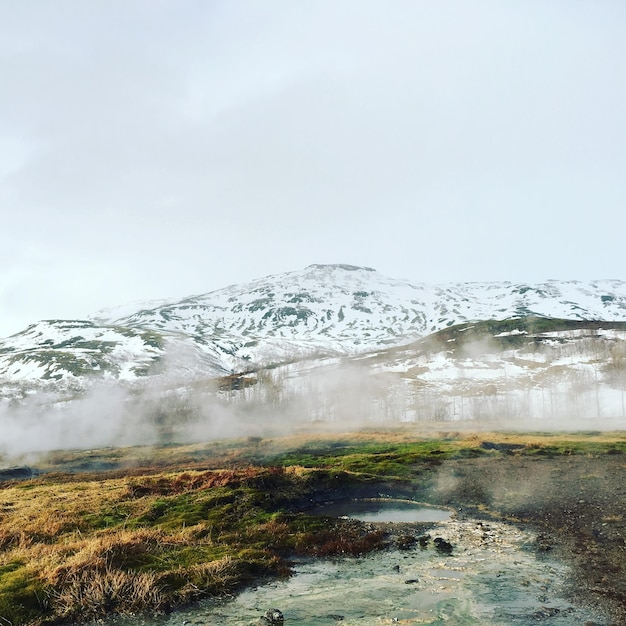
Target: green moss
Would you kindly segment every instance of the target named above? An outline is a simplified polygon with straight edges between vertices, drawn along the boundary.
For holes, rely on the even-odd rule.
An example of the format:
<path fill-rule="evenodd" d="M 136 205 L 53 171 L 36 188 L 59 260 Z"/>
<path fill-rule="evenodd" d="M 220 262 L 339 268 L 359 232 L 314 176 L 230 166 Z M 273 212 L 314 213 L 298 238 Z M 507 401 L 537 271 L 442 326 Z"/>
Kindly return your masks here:
<path fill-rule="evenodd" d="M 251 524 L 265 522 L 270 516 L 272 507 L 276 502 L 265 493 L 246 487 L 217 487 L 184 494 L 158 498 L 151 503 L 149 510 L 130 523 L 135 526 L 155 526 L 167 531 L 170 531 L 203 523 L 210 524 L 216 533 L 227 532 L 239 532 Z"/>
<path fill-rule="evenodd" d="M 197 496 L 193 498 L 189 495 L 184 495 L 159 498 L 152 502 L 148 510 L 133 521 L 133 525 L 140 526 L 158 526 L 165 529 L 172 529 L 196 525 L 209 519 L 209 514 L 214 505 Z"/>
<path fill-rule="evenodd" d="M 613 455 L 626 453 L 626 441 L 586 441 L 583 439 L 575 440 L 553 440 L 548 444 L 539 443 L 527 445 L 521 452 L 522 454 L 532 456 L 536 455 L 543 456 L 589 455 L 594 456 L 609 454 Z"/>
<path fill-rule="evenodd" d="M 160 573 L 174 571 L 178 571 L 184 579 L 184 571 L 194 566 L 218 560 L 226 556 L 231 556 L 235 551 L 225 545 L 205 545 L 200 544 L 192 546 L 181 546 L 177 545 L 163 546 L 157 546 L 153 549 L 126 555 L 124 559 L 116 564 L 120 569 L 141 572 L 153 572 Z"/>
<path fill-rule="evenodd" d="M 0 567 L 0 615 L 5 623 L 19 626 L 41 617 L 48 613 L 48 608 L 46 602 L 46 590 L 36 576 L 31 572 L 20 561 L 15 561 Z"/>
<path fill-rule="evenodd" d="M 83 519 L 86 528 L 92 530 L 100 530 L 106 528 L 110 528 L 124 524 L 128 520 L 131 515 L 131 507 L 121 505 L 104 509 L 95 513 L 85 513 Z"/>
<path fill-rule="evenodd" d="M 341 470 L 374 476 L 393 477 L 407 477 L 416 471 L 415 465 L 456 456 L 461 457 L 467 454 L 459 442 L 443 442 L 439 440 L 425 440 L 410 443 L 388 444 L 373 442 L 354 444 L 335 442 L 309 449 L 304 447 L 273 458 L 272 463 L 288 466 L 297 465 L 313 468 L 336 468 Z"/>

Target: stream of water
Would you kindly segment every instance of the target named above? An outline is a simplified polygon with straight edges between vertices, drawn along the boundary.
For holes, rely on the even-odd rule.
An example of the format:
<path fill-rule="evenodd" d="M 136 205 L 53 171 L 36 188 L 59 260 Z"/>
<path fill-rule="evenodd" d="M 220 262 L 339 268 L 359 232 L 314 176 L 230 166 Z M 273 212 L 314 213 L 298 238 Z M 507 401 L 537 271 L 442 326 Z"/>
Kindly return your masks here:
<path fill-rule="evenodd" d="M 164 617 L 117 621 L 125 626 L 193 626 L 216 625 L 242 626 L 267 625 L 266 612 L 274 607 L 284 614 L 284 625 L 320 626 L 332 624 L 353 625 L 408 624 L 502 626 L 565 626 L 606 623 L 605 618 L 590 610 L 571 604 L 567 599 L 568 568 L 551 559 L 538 558 L 536 552 L 530 548 L 534 540 L 533 534 L 504 523 L 451 518 L 428 528 L 429 541 L 406 550 L 386 550 L 364 556 L 326 559 L 301 559 L 295 562 L 294 575 L 287 580 L 271 582 L 245 591 L 230 600 L 206 601 Z M 453 545 L 452 554 L 446 554 L 437 549 L 434 540 L 439 536 Z M 449 517 L 450 511 L 429 509 L 432 514 Z M 410 523 L 405 527 L 408 532 L 418 532 L 420 527 Z M 363 511 L 356 510 L 352 513 L 357 518 Z"/>

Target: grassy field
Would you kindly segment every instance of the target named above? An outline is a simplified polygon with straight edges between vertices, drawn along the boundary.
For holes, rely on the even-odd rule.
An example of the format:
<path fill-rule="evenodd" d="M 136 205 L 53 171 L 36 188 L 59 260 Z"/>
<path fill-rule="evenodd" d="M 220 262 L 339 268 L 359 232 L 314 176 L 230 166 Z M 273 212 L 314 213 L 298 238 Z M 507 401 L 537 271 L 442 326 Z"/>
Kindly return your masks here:
<path fill-rule="evenodd" d="M 351 520 L 330 520 L 311 515 L 310 508 L 324 501 L 386 493 L 439 503 L 471 505 L 485 509 L 499 505 L 479 491 L 443 492 L 434 488 L 444 467 L 453 463 L 457 475 L 467 463 L 484 459 L 505 468 L 513 459 L 526 467 L 542 460 L 579 457 L 620 459 L 626 451 L 625 433 L 432 433 L 425 437 L 404 429 L 380 432 L 296 436 L 268 439 L 254 438 L 189 445 L 50 453 L 36 463 L 41 474 L 33 479 L 0 484 L 0 622 L 14 626 L 93 619 L 112 613 L 162 612 L 205 596 L 226 594 L 263 577 L 289 575 L 289 555 L 359 554 L 385 546 L 385 533 Z"/>

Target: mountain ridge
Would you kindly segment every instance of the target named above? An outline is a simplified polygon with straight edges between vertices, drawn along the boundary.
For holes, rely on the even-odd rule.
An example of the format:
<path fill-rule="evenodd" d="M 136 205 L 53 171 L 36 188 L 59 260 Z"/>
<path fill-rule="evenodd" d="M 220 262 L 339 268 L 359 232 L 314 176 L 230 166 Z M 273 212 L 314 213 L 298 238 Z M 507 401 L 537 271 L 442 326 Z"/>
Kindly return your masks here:
<path fill-rule="evenodd" d="M 0 386 L 4 389 L 33 389 L 52 384 L 74 388 L 86 387 L 95 379 L 132 382 L 150 376 L 179 371 L 179 377 L 216 377 L 317 356 L 351 356 L 409 343 L 446 328 L 469 322 L 532 316 L 564 319 L 626 321 L 626 282 L 613 279 L 590 281 L 547 281 L 535 284 L 511 282 L 479 282 L 430 285 L 385 277 L 372 268 L 346 264 L 313 264 L 302 270 L 273 275 L 186 298 L 135 303 L 96 312 L 87 320 L 56 320 L 39 322 L 0 342 Z"/>

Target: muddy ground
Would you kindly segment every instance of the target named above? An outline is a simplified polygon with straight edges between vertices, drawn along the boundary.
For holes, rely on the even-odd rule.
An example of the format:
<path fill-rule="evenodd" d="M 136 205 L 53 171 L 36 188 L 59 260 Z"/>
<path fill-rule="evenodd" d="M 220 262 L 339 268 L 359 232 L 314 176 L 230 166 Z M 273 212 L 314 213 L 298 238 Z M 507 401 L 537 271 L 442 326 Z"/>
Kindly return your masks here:
<path fill-rule="evenodd" d="M 417 487 L 415 498 L 456 507 L 460 515 L 479 516 L 531 525 L 538 533 L 537 549 L 571 565 L 572 577 L 570 592 L 573 601 L 596 607 L 609 614 L 615 625 L 626 623 L 626 455 L 532 457 L 512 455 L 508 456 L 444 461 L 431 476 Z"/>

